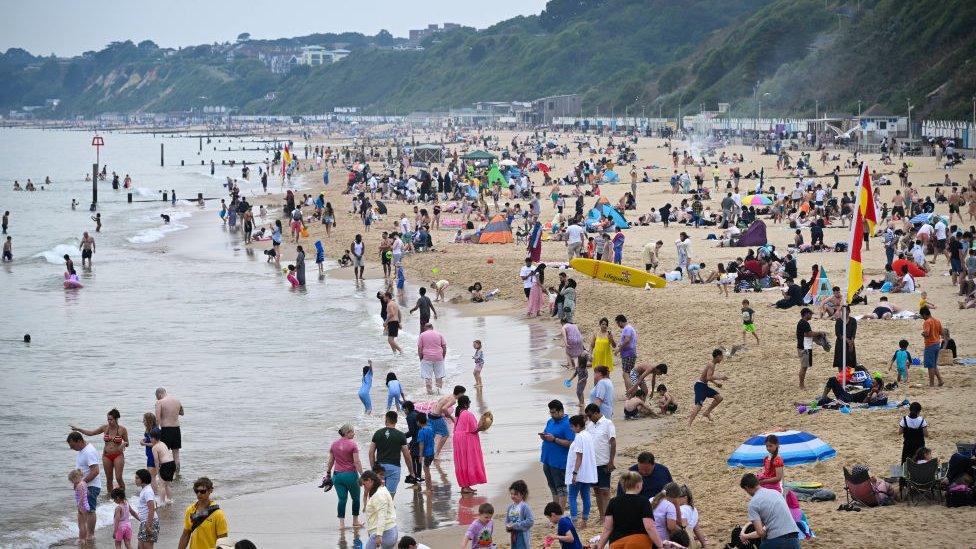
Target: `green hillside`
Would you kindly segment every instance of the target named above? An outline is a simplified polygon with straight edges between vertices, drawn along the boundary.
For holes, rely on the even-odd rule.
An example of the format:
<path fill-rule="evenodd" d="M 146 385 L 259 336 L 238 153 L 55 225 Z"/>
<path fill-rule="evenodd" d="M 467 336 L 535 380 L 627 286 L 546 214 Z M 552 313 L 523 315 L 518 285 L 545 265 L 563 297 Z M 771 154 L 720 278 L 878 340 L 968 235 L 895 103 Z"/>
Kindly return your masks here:
<path fill-rule="evenodd" d="M 731 102 L 733 115 L 755 115 L 757 94 L 763 97 L 763 114 L 810 116 L 815 109 L 848 112 L 876 105 L 893 112 L 904 112 L 909 99 L 920 116 L 968 119 L 976 84 L 976 2 L 969 0 L 648 0 L 551 0 L 540 15 L 510 19 L 480 31 L 464 27 L 428 37 L 419 49 L 390 49 L 405 43 L 383 31 L 372 37 L 355 33 L 315 35 L 277 40 L 250 40 L 169 50 L 159 48 L 151 42 L 117 42 L 100 51 L 69 59 L 41 58 L 15 48 L 0 56 L 0 111 L 41 104 L 52 97 L 62 100 L 54 116 L 108 112 L 170 112 L 221 104 L 243 113 L 322 114 L 337 106 L 357 106 L 362 112 L 389 114 L 467 106 L 476 101 L 528 100 L 552 94 L 580 93 L 586 115 L 630 112 L 674 116 L 679 106 L 686 112 Z M 335 64 L 271 73 L 268 57 L 312 44 L 350 49 L 352 54 Z"/>

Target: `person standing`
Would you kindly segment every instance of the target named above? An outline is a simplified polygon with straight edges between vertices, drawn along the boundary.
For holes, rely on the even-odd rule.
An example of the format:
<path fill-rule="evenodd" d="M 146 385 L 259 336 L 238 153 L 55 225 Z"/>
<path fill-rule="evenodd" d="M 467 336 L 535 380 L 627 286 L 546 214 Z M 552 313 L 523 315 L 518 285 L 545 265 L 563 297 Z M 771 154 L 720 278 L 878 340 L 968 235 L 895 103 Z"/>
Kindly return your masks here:
<path fill-rule="evenodd" d="M 69 425 L 70 429 L 86 436 L 92 436 L 103 434 L 104 445 L 102 459 L 108 488 L 106 493 L 111 494 L 116 479 L 120 488 L 126 488 L 123 477 L 124 463 L 124 452 L 129 444 L 128 432 L 125 427 L 119 424 L 120 412 L 114 408 L 108 411 L 106 423 L 95 429 L 91 430 L 79 428 L 73 425 Z"/>
<path fill-rule="evenodd" d="M 359 520 L 360 506 L 360 488 L 358 480 L 363 471 L 359 455 L 359 448 L 355 441 L 355 431 L 351 425 L 345 424 L 339 428 L 340 438 L 333 442 L 330 448 L 330 456 L 327 464 L 325 478 L 323 482 L 324 486 L 329 484 L 325 481 L 331 480 L 338 496 L 337 513 L 340 530 L 345 529 L 345 518 L 347 497 L 352 496 L 352 507 L 353 527 L 357 528 L 362 526 Z"/>
<path fill-rule="evenodd" d="M 82 267 L 85 268 L 87 263 L 87 267 L 91 269 L 92 263 L 92 257 L 96 247 L 94 238 L 90 236 L 86 230 L 83 234 L 80 245 L 82 260 Z"/>
<path fill-rule="evenodd" d="M 752 540 L 761 540 L 760 546 L 765 549 L 799 549 L 800 545 L 798 537 L 799 530 L 783 495 L 777 491 L 760 487 L 758 478 L 753 473 L 747 473 L 740 479 L 740 487 L 751 497 L 748 507 L 748 518 L 754 527 L 754 531 L 749 533 L 740 533 L 740 541 L 745 544 Z"/>
<path fill-rule="evenodd" d="M 571 520 L 575 522 L 580 515 L 579 527 L 586 527 L 591 507 L 590 496 L 590 487 L 598 482 L 592 436 L 585 430 L 586 422 L 585 416 L 581 414 L 569 418 L 570 426 L 575 435 L 568 452 L 565 477 L 568 488 L 568 495 Z M 577 501 L 577 495 L 582 499 L 582 514 L 578 514 Z"/>
<path fill-rule="evenodd" d="M 398 535 L 396 511 L 393 498 L 394 492 L 389 492 L 389 476 L 385 486 L 377 474 L 371 471 L 365 471 L 360 478 L 360 483 L 369 497 L 365 508 L 366 516 L 367 538 L 363 549 L 392 549 L 397 546 Z"/>
<path fill-rule="evenodd" d="M 856 357 L 855 338 L 857 330 L 857 320 L 850 315 L 850 305 L 842 305 L 840 317 L 835 320 L 835 335 L 836 339 L 835 343 L 833 365 L 839 372 L 843 372 L 846 367 L 856 367 L 858 363 Z M 846 325 L 846 335 L 845 332 L 845 323 Z M 846 355 L 844 354 L 846 346 Z"/>
<path fill-rule="evenodd" d="M 801 318 L 796 327 L 797 353 L 800 361 L 799 380 L 799 385 L 800 389 L 805 389 L 805 376 L 808 369 L 812 367 L 813 351 L 813 341 L 815 337 L 823 337 L 827 334 L 821 331 L 813 331 L 810 322 L 814 312 L 805 306 L 800 312 Z"/>
<path fill-rule="evenodd" d="M 420 361 L 421 376 L 424 380 L 428 395 L 433 393 L 432 381 L 436 383 L 438 394 L 442 387 L 445 371 L 444 362 L 447 350 L 446 341 L 443 336 L 433 328 L 429 322 L 423 325 L 422 331 L 418 339 L 418 354 Z"/>
<path fill-rule="evenodd" d="M 614 353 L 619 355 L 621 360 L 622 375 L 626 390 L 630 390 L 633 381 L 631 377 L 637 358 L 637 333 L 633 326 L 628 324 L 627 317 L 619 313 L 615 318 L 616 325 L 621 329 L 620 336 L 620 341 L 614 350 Z"/>
<path fill-rule="evenodd" d="M 401 474 L 401 455 L 406 462 L 410 477 L 414 476 L 412 459 L 410 455 L 405 434 L 396 428 L 398 414 L 394 411 L 390 411 L 385 414 L 385 427 L 376 431 L 372 438 L 368 454 L 371 468 L 379 463 L 385 473 L 385 484 L 391 495 L 395 495 Z"/>
<path fill-rule="evenodd" d="M 364 273 L 364 264 L 365 244 L 363 241 L 361 234 L 357 234 L 353 242 L 350 247 L 350 251 L 352 256 L 354 274 L 356 281 L 362 281 Z"/>
<path fill-rule="evenodd" d="M 427 289 L 424 287 L 420 287 L 419 292 L 420 296 L 417 301 L 415 307 L 409 310 L 410 315 L 411 314 L 419 309 L 420 313 L 420 327 L 422 332 L 424 326 L 428 324 L 432 313 L 437 320 L 437 314 L 436 310 L 427 294 Z"/>
<path fill-rule="evenodd" d="M 597 471 L 597 480 L 595 489 L 597 506 L 602 520 L 610 497 L 610 476 L 615 467 L 614 460 L 616 456 L 616 434 L 615 427 L 612 421 L 602 415 L 599 406 L 590 403 L 585 409 L 585 415 L 588 421 L 585 429 L 593 438 L 594 454 Z"/>
<path fill-rule="evenodd" d="M 156 397 L 155 412 L 161 432 L 161 439 L 171 451 L 172 450 L 177 472 L 180 470 L 181 463 L 180 458 L 181 440 L 180 417 L 184 415 L 184 410 L 180 401 L 174 397 L 168 395 L 165 388 L 160 387 L 155 390 Z"/>
<path fill-rule="evenodd" d="M 473 413 L 469 410 L 471 402 L 467 395 L 460 395 L 457 400 L 457 406 L 458 410 L 453 438 L 453 455 L 456 478 L 463 494 L 472 494 L 476 492 L 473 486 L 487 482 L 479 433 L 483 430 Z"/>
<path fill-rule="evenodd" d="M 10 213 L 9 211 L 5 211 L 2 218 L 2 232 L 3 235 L 6 235 L 9 224 L 9 217 Z"/>
<path fill-rule="evenodd" d="M 545 305 L 545 297 L 546 293 L 544 284 L 546 264 L 541 263 L 536 266 L 531 275 L 532 284 L 528 298 L 527 309 L 527 317 L 540 316 L 542 310 Z"/>
<path fill-rule="evenodd" d="M 597 405 L 600 409 L 603 416 L 612 419 L 613 413 L 614 392 L 612 383 L 609 378 L 610 376 L 609 369 L 604 366 L 598 366 L 594 368 L 594 387 L 590 394 L 590 402 Z"/>
<path fill-rule="evenodd" d="M 568 260 L 571 260 L 582 255 L 583 237 L 585 236 L 585 232 L 580 223 L 575 223 L 567 226 L 566 230 L 567 242 L 566 240 Z"/>
<path fill-rule="evenodd" d="M 305 253 L 302 246 L 298 245 L 297 248 L 297 254 L 295 262 L 296 271 L 296 275 L 300 286 L 304 287 L 306 284 Z"/>
<path fill-rule="evenodd" d="M 920 315 L 923 319 L 923 329 L 921 334 L 924 342 L 923 361 L 924 366 L 928 372 L 930 387 L 934 385 L 937 378 L 939 387 L 943 386 L 944 382 L 942 377 L 938 368 L 938 356 L 942 343 L 943 331 L 941 322 L 931 315 L 929 307 L 922 307 L 919 312 Z"/>
<path fill-rule="evenodd" d="M 196 496 L 196 501 L 187 507 L 184 513 L 183 530 L 179 542 L 178 549 L 209 549 L 217 546 L 218 540 L 228 536 L 228 526 L 224 512 L 211 498 L 214 486 L 211 480 L 207 477 L 200 477 L 193 483 L 193 489 Z"/>
<path fill-rule="evenodd" d="M 88 513 L 84 518 L 86 522 L 85 528 L 90 540 L 94 538 L 94 531 L 96 524 L 96 509 L 98 497 L 101 491 L 101 485 L 99 465 L 101 461 L 93 445 L 84 441 L 83 435 L 77 431 L 73 431 L 67 435 L 67 443 L 70 448 L 77 452 L 76 459 L 76 467 L 83 475 L 82 480 L 87 484 Z M 79 531 L 83 526 L 79 524 Z"/>
<path fill-rule="evenodd" d="M 398 352 L 402 355 L 403 351 L 396 341 L 401 325 L 400 310 L 398 305 L 394 299 L 392 293 L 388 291 L 385 292 L 386 312 L 385 327 L 389 345 L 394 355 Z"/>
<path fill-rule="evenodd" d="M 531 258 L 526 257 L 524 266 L 520 268 L 519 276 L 522 281 L 524 294 L 527 299 L 529 298 L 533 282 L 533 277 L 534 271 Z"/>
<path fill-rule="evenodd" d="M 567 461 L 568 449 L 575 437 L 574 433 L 569 424 L 569 420 L 564 411 L 564 407 L 561 401 L 554 399 L 547 404 L 550 416 L 543 431 L 538 435 L 542 441 L 540 459 L 545 477 L 553 499 L 564 507 L 567 503 L 567 486 L 565 481 L 566 473 L 565 468 Z"/>
<path fill-rule="evenodd" d="M 686 273 L 689 263 L 690 265 L 691 244 L 688 235 L 684 232 L 680 232 L 679 238 L 676 242 L 676 248 L 678 259 L 678 269 Z"/>
<path fill-rule="evenodd" d="M 928 433 L 928 423 L 920 414 L 922 408 L 919 402 L 912 402 L 909 406 L 909 414 L 903 417 L 899 423 L 899 432 L 903 437 L 903 446 L 901 455 L 900 464 L 904 464 L 906 460 L 913 459 L 917 451 L 921 448 L 925 447 L 925 438 Z"/>

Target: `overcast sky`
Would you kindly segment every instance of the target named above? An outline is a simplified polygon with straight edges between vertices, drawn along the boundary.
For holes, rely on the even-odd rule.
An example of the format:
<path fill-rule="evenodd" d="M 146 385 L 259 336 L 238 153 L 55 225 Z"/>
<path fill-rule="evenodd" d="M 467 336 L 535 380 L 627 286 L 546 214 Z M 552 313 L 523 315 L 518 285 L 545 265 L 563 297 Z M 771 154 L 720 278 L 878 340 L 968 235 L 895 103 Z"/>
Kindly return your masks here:
<path fill-rule="evenodd" d="M 491 2 L 474 2 L 470 0 L 359 0 L 344 2 L 332 0 L 314 0 L 303 2 L 257 2 L 238 0 L 130 0 L 126 2 L 101 0 L 45 0 L 37 2 L 18 0 L 0 0 L 0 50 L 21 47 L 36 55 L 74 56 L 88 50 L 99 50 L 112 41 L 151 39 L 163 48 L 234 40 L 239 33 L 248 32 L 255 38 L 274 38 L 300 36 L 318 32 L 358 31 L 369 35 L 385 28 L 396 36 L 406 36 L 410 28 L 423 28 L 429 23 L 451 22 L 481 28 L 517 15 L 537 14 L 545 7 L 546 0 L 495 0 Z"/>

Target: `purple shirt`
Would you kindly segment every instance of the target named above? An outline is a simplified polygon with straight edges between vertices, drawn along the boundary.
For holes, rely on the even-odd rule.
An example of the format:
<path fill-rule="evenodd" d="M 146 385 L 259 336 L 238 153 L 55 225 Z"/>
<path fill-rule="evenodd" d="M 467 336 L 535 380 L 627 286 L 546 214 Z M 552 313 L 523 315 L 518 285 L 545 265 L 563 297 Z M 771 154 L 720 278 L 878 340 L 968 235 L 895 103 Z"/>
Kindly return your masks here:
<path fill-rule="evenodd" d="M 636 352 L 637 338 L 636 330 L 632 326 L 628 324 L 621 330 L 621 343 L 625 339 L 629 338 L 629 342 L 626 346 L 622 346 L 620 353 L 621 358 L 636 358 L 637 354 Z"/>

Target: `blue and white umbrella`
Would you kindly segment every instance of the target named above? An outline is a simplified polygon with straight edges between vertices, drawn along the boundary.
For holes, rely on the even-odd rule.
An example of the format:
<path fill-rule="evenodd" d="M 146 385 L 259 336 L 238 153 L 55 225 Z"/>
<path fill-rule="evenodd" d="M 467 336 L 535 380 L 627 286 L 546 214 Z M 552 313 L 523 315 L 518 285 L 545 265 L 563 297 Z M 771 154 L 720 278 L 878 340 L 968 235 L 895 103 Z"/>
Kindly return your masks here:
<path fill-rule="evenodd" d="M 731 467 L 762 467 L 764 458 L 768 455 L 765 445 L 765 439 L 768 434 L 775 434 L 779 440 L 779 455 L 787 466 L 791 466 L 823 461 L 836 456 L 836 450 L 826 443 L 811 433 L 793 430 L 788 431 L 762 434 L 751 438 L 737 448 L 727 460 L 727 464 Z"/>

